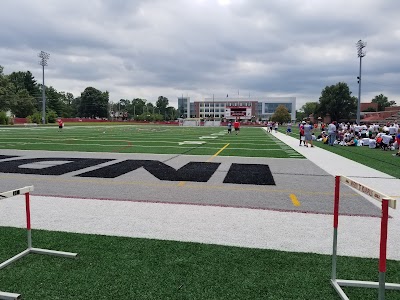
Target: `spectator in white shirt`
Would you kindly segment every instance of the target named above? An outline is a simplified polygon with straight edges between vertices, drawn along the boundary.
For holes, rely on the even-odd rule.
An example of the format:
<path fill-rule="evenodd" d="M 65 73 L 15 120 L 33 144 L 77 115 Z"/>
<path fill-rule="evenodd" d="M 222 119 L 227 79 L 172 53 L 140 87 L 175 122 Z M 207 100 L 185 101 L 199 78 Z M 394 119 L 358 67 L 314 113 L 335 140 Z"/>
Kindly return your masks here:
<path fill-rule="evenodd" d="M 388 129 L 389 129 L 389 135 L 395 135 L 397 133 L 397 129 L 394 125 L 393 123 Z"/>
<path fill-rule="evenodd" d="M 389 129 L 385 124 L 382 129 L 382 132 L 387 133 L 389 132 Z"/>
<path fill-rule="evenodd" d="M 392 140 L 392 136 L 390 135 L 385 134 L 383 135 L 382 136 L 382 149 L 386 151 L 387 150 L 389 149 L 390 144 Z"/>
<path fill-rule="evenodd" d="M 327 143 L 331 146 L 333 146 L 336 139 L 336 133 L 337 129 L 336 127 L 336 123 L 337 122 L 333 121 L 328 125 L 328 136 L 329 142 Z"/>

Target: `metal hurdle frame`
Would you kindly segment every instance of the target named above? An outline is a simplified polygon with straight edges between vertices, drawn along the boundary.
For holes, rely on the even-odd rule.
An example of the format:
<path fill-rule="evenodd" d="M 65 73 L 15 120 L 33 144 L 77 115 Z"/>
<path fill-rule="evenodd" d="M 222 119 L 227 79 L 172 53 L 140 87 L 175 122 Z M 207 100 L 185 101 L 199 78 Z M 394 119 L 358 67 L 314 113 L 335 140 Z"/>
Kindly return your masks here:
<path fill-rule="evenodd" d="M 378 300 L 385 300 L 385 289 L 400 290 L 400 284 L 394 283 L 385 283 L 386 265 L 387 240 L 388 216 L 389 207 L 396 209 L 396 200 L 388 196 L 378 192 L 362 184 L 344 176 L 335 176 L 334 210 L 334 224 L 332 262 L 332 270 L 331 283 L 334 288 L 342 300 L 350 300 L 340 286 L 360 287 L 367 288 L 379 288 Z M 340 184 L 341 182 L 381 202 L 382 202 L 381 228 L 380 239 L 379 266 L 379 282 L 366 281 L 350 280 L 337 279 L 337 244 L 338 228 Z"/>
<path fill-rule="evenodd" d="M 30 215 L 30 192 L 34 190 L 34 186 L 27 186 L 22 188 L 1 193 L 0 194 L 0 200 L 20 195 L 25 194 L 26 217 L 27 239 L 27 244 L 28 248 L 11 258 L 5 261 L 0 264 L 0 270 L 4 268 L 15 261 L 31 253 L 44 254 L 63 257 L 70 258 L 76 258 L 77 253 L 65 252 L 52 250 L 37 248 L 32 248 L 31 222 Z M 4 292 L 0 291 L 0 299 L 9 300 L 21 299 L 21 295 L 16 293 L 12 293 Z"/>

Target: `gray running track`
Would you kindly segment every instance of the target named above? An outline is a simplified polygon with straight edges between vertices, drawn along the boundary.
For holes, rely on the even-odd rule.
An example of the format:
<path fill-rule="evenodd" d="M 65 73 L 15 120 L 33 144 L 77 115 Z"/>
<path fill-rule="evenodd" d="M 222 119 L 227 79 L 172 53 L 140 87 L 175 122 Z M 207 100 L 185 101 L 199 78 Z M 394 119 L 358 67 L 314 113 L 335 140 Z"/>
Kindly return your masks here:
<path fill-rule="evenodd" d="M 40 158 L 85 158 L 112 159 L 112 161 L 57 176 L 0 172 L 0 191 L 6 191 L 29 185 L 35 185 L 34 195 L 98 199 L 192 204 L 197 205 L 209 205 L 285 211 L 331 214 L 333 210 L 334 178 L 309 160 L 299 159 L 251 158 L 218 156 L 212 159 L 208 156 L 196 156 L 102 153 L 60 152 L 32 151 L 1 150 L 0 155 L 13 155 L 19 157 L 0 159 L 0 163 L 17 159 Z M 133 160 L 158 160 L 176 169 L 180 168 L 190 162 L 204 162 L 209 161 L 220 164 L 215 172 L 207 182 L 177 181 L 159 180 L 143 168 L 135 170 L 114 178 L 77 177 L 79 174 L 98 169 L 103 166 L 111 165 L 128 159 Z M 241 164 L 253 164 L 268 165 L 276 185 L 231 184 L 223 182 L 232 163 Z M 342 185 L 340 210 L 343 215 L 380 216 L 380 209 L 349 188 Z M 28 168 L 41 169 L 57 165 L 57 163 L 43 161 L 39 163 L 18 166 L 21 168 Z"/>

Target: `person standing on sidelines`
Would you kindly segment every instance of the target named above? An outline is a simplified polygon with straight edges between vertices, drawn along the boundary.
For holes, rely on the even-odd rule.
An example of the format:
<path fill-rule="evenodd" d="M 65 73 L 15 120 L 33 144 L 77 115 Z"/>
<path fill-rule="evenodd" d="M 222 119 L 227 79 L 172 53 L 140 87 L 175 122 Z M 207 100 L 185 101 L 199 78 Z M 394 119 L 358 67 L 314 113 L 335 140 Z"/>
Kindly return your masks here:
<path fill-rule="evenodd" d="M 310 123 L 308 120 L 304 126 L 305 146 L 308 147 L 308 143 L 309 145 L 310 143 L 311 147 L 314 147 L 312 141 L 312 135 L 313 127 Z"/>
<path fill-rule="evenodd" d="M 399 128 L 396 136 L 396 140 L 398 147 L 398 152 L 395 154 L 391 154 L 394 156 L 400 156 L 400 130 Z"/>
<path fill-rule="evenodd" d="M 306 146 L 304 132 L 304 126 L 306 122 L 304 121 L 302 121 L 299 125 L 299 146 L 302 146 L 302 141 L 305 147 Z"/>
<path fill-rule="evenodd" d="M 337 122 L 333 121 L 328 125 L 328 134 L 329 138 L 328 143 L 330 146 L 333 146 L 336 139 L 336 131 L 337 133 L 336 123 Z"/>
<path fill-rule="evenodd" d="M 240 122 L 237 120 L 236 120 L 233 125 L 234 127 L 235 133 L 237 136 L 240 130 Z"/>
<path fill-rule="evenodd" d="M 58 119 L 57 123 L 58 121 L 58 126 L 59 130 L 57 131 L 61 131 L 63 127 L 63 121 L 61 119 Z"/>
<path fill-rule="evenodd" d="M 271 133 L 272 133 L 273 124 L 272 121 L 269 121 L 268 124 L 270 134 Z"/>
<path fill-rule="evenodd" d="M 286 134 L 289 135 L 292 133 L 292 123 L 289 121 L 287 124 Z"/>
<path fill-rule="evenodd" d="M 228 130 L 228 134 L 231 134 L 232 129 L 232 125 L 231 121 L 229 121 L 227 126 Z"/>

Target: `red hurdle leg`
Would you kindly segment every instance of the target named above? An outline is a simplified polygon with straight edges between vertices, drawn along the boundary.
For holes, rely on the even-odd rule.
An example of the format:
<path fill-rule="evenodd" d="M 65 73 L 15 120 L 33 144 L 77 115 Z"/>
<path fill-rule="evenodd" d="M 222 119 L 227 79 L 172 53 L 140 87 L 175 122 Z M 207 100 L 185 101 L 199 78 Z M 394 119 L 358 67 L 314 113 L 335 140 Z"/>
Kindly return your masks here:
<path fill-rule="evenodd" d="M 337 245 L 338 227 L 339 207 L 340 184 L 340 176 L 335 176 L 335 184 L 334 205 L 334 222 L 333 226 L 334 228 L 333 237 L 333 241 L 332 262 L 332 273 L 331 278 L 332 280 L 336 280 L 336 276 L 337 270 L 336 271 L 337 261 Z"/>
<path fill-rule="evenodd" d="M 30 195 L 28 191 L 26 194 L 25 192 L 25 196 L 26 214 L 26 218 L 27 226 L 26 224 L 27 230 L 27 235 L 28 245 L 28 249 L 32 248 L 32 244 L 31 229 L 30 211 Z"/>
<path fill-rule="evenodd" d="M 385 300 L 385 279 L 386 267 L 387 247 L 388 213 L 388 207 L 389 201 L 386 199 L 382 199 L 382 206 L 381 229 L 380 243 L 379 266 L 379 300 Z"/>

